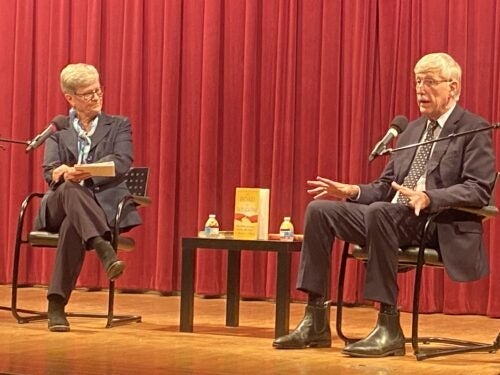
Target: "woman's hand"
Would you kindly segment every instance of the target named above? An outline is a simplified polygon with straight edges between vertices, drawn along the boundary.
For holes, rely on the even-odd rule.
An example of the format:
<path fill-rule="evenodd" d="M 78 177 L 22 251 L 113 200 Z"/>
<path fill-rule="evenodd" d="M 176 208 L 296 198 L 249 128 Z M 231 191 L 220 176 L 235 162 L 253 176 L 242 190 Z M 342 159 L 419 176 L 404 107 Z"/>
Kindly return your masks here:
<path fill-rule="evenodd" d="M 77 183 L 81 182 L 81 181 L 91 177 L 90 173 L 86 172 L 78 171 L 73 167 L 69 167 L 67 164 L 63 164 L 56 168 L 52 172 L 52 180 L 56 182 L 60 181 L 61 177 L 65 181 L 69 181 Z"/>
<path fill-rule="evenodd" d="M 63 176 L 65 181 L 69 181 L 77 183 L 79 183 L 84 180 L 91 177 L 91 175 L 89 172 L 79 171 L 77 170 L 73 167 L 68 167 L 68 169 L 64 172 Z"/>

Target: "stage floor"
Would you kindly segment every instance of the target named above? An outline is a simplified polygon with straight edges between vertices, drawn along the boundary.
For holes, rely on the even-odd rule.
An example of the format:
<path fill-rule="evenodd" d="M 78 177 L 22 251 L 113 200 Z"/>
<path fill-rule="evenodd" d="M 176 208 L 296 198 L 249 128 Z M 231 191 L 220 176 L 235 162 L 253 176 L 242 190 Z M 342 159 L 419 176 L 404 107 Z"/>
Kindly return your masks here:
<path fill-rule="evenodd" d="M 194 333 L 179 333 L 179 310 L 180 298 L 176 296 L 160 296 L 156 293 L 142 294 L 118 293 L 116 297 L 116 314 L 141 313 L 143 322 L 105 329 L 105 319 L 70 318 L 71 333 L 50 333 L 46 321 L 18 324 L 8 311 L 0 311 L 0 374 L 121 374 L 246 374 L 250 375 L 293 374 L 375 374 L 379 375 L 392 374 L 463 374 L 500 375 L 500 353 L 471 353 L 417 361 L 412 353 L 411 345 L 407 345 L 407 354 L 402 357 L 389 357 L 381 359 L 363 359 L 346 357 L 340 353 L 343 344 L 334 333 L 332 348 L 283 351 L 273 349 L 271 345 L 274 334 L 274 303 L 264 301 L 242 301 L 240 305 L 240 326 L 235 328 L 225 327 L 225 299 L 211 299 L 195 298 Z M 455 316 L 432 314 L 421 317 L 421 332 L 427 335 L 457 337 L 478 341 L 493 342 L 500 329 L 500 320 L 479 316 Z M 346 332 L 359 337 L 367 335 L 375 323 L 377 311 L 368 306 L 345 309 Z M 77 312 L 105 312 L 107 293 L 103 291 L 93 292 L 76 290 L 66 310 Z M 45 289 L 40 286 L 20 289 L 20 307 L 45 309 Z M 303 315 L 304 304 L 293 303 L 291 307 L 290 325 L 293 329 Z M 10 286 L 3 284 L 0 288 L 0 305 L 7 306 L 10 302 Z M 411 314 L 401 314 L 404 334 L 410 336 Z M 334 327 L 334 308 L 332 308 L 332 330 Z"/>

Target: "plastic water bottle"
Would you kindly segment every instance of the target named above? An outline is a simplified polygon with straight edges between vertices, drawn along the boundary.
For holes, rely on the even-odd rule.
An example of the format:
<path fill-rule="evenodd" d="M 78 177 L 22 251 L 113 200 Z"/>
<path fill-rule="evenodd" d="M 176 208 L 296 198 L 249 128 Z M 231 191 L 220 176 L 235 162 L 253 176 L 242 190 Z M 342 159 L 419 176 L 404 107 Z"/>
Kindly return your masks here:
<path fill-rule="evenodd" d="M 281 225 L 280 226 L 280 241 L 293 241 L 294 239 L 294 228 L 292 222 L 291 223 L 290 217 L 284 217 L 284 219 Z"/>
<path fill-rule="evenodd" d="M 205 224 L 205 229 L 204 227 L 205 235 L 206 237 L 215 238 L 219 237 L 219 224 L 216 218 L 216 214 L 210 214 L 208 219 Z"/>

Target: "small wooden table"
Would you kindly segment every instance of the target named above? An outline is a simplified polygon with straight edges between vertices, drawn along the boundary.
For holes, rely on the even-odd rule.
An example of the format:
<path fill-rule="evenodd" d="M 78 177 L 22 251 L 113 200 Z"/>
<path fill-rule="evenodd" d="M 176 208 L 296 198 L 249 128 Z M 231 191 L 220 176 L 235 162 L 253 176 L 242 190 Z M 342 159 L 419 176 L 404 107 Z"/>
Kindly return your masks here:
<path fill-rule="evenodd" d="M 289 242 L 276 240 L 246 240 L 219 238 L 184 237 L 182 241 L 182 258 L 180 324 L 180 332 L 193 332 L 194 300 L 194 285 L 196 270 L 196 254 L 198 249 L 228 250 L 227 265 L 227 289 L 226 312 L 226 326 L 237 327 L 239 323 L 240 275 L 240 267 L 241 251 L 271 251 L 277 253 L 276 296 L 275 331 L 275 338 L 289 333 L 290 273 L 292 252 L 301 252 L 302 241 Z"/>

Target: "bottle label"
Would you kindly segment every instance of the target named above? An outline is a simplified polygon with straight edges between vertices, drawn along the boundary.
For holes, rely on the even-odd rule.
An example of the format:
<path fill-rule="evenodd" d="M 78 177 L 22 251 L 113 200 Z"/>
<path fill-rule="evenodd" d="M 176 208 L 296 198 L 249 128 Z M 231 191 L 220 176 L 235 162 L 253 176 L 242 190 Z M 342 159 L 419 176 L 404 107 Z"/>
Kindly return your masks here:
<path fill-rule="evenodd" d="M 281 229 L 280 232 L 280 240 L 285 241 L 293 241 L 294 234 L 292 229 Z"/>
<path fill-rule="evenodd" d="M 219 228 L 217 227 L 212 227 L 206 226 L 205 229 L 205 235 L 208 237 L 218 237 L 219 233 Z"/>

